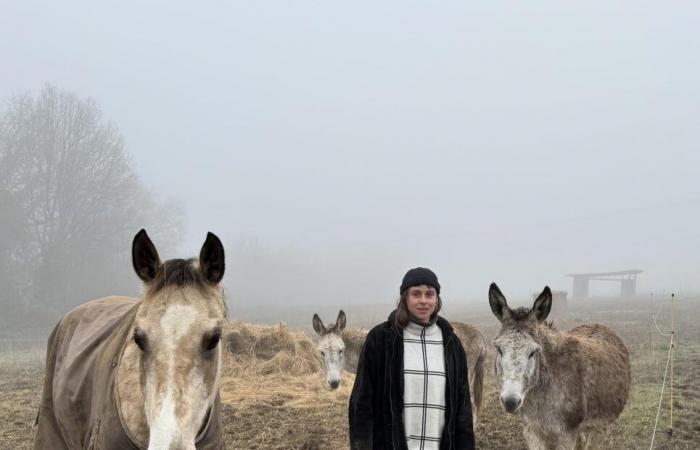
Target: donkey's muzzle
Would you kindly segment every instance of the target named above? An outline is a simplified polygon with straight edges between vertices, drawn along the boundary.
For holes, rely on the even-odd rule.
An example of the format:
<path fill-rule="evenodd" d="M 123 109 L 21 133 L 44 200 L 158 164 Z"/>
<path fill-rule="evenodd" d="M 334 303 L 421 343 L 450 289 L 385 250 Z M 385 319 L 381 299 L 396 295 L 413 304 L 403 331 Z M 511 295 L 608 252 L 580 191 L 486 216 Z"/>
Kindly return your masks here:
<path fill-rule="evenodd" d="M 340 380 L 333 380 L 328 382 L 329 386 L 331 389 L 335 389 L 338 388 L 339 384 L 340 384 Z"/>
<path fill-rule="evenodd" d="M 519 407 L 520 407 L 522 403 L 522 399 L 518 396 L 512 395 L 513 396 L 501 397 L 501 402 L 504 408 L 507 412 L 512 413 L 516 412 Z"/>

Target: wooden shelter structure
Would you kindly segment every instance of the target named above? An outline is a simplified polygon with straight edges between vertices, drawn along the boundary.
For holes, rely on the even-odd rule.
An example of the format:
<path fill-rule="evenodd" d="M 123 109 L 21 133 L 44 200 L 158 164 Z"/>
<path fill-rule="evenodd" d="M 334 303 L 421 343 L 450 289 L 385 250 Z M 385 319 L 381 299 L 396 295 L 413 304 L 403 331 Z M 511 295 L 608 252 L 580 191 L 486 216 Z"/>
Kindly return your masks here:
<path fill-rule="evenodd" d="M 611 272 L 587 273 L 568 274 L 568 276 L 573 278 L 573 283 L 572 298 L 589 298 L 589 286 L 591 281 L 603 281 L 620 283 L 620 297 L 631 297 L 636 295 L 636 276 L 644 271 L 637 269 L 626 270 Z"/>

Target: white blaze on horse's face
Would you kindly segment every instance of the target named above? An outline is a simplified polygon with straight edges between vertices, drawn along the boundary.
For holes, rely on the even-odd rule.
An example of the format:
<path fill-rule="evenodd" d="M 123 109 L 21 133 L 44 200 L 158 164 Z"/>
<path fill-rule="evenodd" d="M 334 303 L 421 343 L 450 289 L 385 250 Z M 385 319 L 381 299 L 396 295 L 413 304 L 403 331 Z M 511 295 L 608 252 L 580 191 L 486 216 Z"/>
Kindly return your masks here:
<path fill-rule="evenodd" d="M 140 369 L 145 412 L 149 430 L 148 450 L 194 450 L 196 437 L 205 425 L 219 389 L 222 350 L 219 344 L 227 313 L 222 290 L 218 283 L 223 275 L 223 248 L 211 248 L 220 246 L 220 241 L 208 237 L 200 255 L 200 260 L 172 260 L 158 265 L 153 277 L 146 280 L 146 292 L 140 304 L 134 323 L 134 340 L 141 350 Z M 140 275 L 139 268 L 135 256 L 134 265 Z"/>
<path fill-rule="evenodd" d="M 342 372 L 345 366 L 345 345 L 341 336 L 342 331 L 345 327 L 346 321 L 345 313 L 341 310 L 335 323 L 326 328 L 317 314 L 313 315 L 313 326 L 315 331 L 319 334 L 320 338 L 317 346 L 324 364 L 325 376 L 325 380 L 328 387 L 335 390 L 340 384 L 342 377 Z"/>
<path fill-rule="evenodd" d="M 198 432 L 205 420 L 218 390 L 222 348 L 218 344 L 222 331 L 223 321 L 216 311 L 205 306 L 211 302 L 201 296 L 196 287 L 167 288 L 160 298 L 144 300 L 150 303 L 157 303 L 164 312 L 159 319 L 147 320 L 148 314 L 137 317 L 135 332 L 146 337 L 146 344 L 141 356 L 142 378 L 142 387 L 149 430 L 149 450 L 177 448 L 182 449 L 194 449 L 194 442 Z"/>
<path fill-rule="evenodd" d="M 494 282 L 489 291 L 489 300 L 492 311 L 501 323 L 502 327 L 494 342 L 497 352 L 495 365 L 497 378 L 501 387 L 500 400 L 503 407 L 507 412 L 513 413 L 519 410 L 523 403 L 530 388 L 538 382 L 543 357 L 540 346 L 534 337 L 535 330 L 538 324 L 545 320 L 551 308 L 551 292 L 547 286 L 537 299 L 531 309 L 519 308 L 512 311 L 508 306 L 505 298 Z"/>

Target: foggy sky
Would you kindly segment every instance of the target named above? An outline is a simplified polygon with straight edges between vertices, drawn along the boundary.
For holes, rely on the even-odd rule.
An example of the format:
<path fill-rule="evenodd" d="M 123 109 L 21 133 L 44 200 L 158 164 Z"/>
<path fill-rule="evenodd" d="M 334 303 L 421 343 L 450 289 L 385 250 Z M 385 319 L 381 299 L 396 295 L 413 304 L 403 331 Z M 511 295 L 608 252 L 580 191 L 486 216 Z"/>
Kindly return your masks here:
<path fill-rule="evenodd" d="M 158 194 L 180 200 L 187 212 L 188 231 L 181 252 L 194 256 L 209 230 L 221 236 L 233 261 L 235 249 L 252 241 L 286 260 L 302 280 L 261 269 L 258 278 L 236 279 L 236 263 L 228 267 L 227 280 L 237 286 L 284 279 L 295 299 L 314 293 L 293 294 L 295 286 L 313 285 L 306 276 L 326 285 L 323 296 L 337 287 L 347 300 L 393 298 L 404 271 L 423 264 L 437 271 L 445 295 L 485 301 L 488 284 L 496 280 L 505 292 L 524 297 L 546 285 L 571 290 L 568 272 L 645 269 L 639 280 L 639 291 L 700 289 L 700 84 L 700 8 L 696 2 L 598 1 L 577 5 L 548 1 L 523 4 L 480 2 L 262 2 L 110 2 L 3 2 L 0 18 L 0 98 L 40 89 L 46 82 L 96 100 L 106 116 L 119 127 L 142 180 Z"/>

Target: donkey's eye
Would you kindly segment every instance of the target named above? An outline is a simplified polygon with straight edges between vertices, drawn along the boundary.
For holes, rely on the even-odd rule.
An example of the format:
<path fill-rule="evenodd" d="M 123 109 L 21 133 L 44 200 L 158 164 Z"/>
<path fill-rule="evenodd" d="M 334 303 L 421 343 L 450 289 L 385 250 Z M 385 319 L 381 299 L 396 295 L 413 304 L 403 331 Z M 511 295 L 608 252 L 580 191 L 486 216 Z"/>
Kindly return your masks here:
<path fill-rule="evenodd" d="M 503 355 L 502 351 L 500 347 L 495 348 L 497 349 L 498 355 L 502 357 Z"/>
<path fill-rule="evenodd" d="M 341 355 L 343 355 L 343 350 L 339 350 L 339 355 L 343 356 Z"/>
<path fill-rule="evenodd" d="M 319 352 L 321 353 L 322 357 L 325 357 L 325 352 L 323 351 Z"/>
<path fill-rule="evenodd" d="M 217 346 L 220 340 L 221 336 L 221 335 L 217 333 L 208 338 L 205 342 L 206 345 L 205 348 L 208 351 L 214 350 Z"/>
<path fill-rule="evenodd" d="M 146 337 L 144 333 L 139 330 L 136 330 L 133 335 L 133 339 L 135 343 L 141 351 L 145 351 L 146 347 Z"/>
<path fill-rule="evenodd" d="M 535 352 L 534 350 L 530 352 L 529 357 L 531 359 L 535 356 L 536 350 Z"/>

